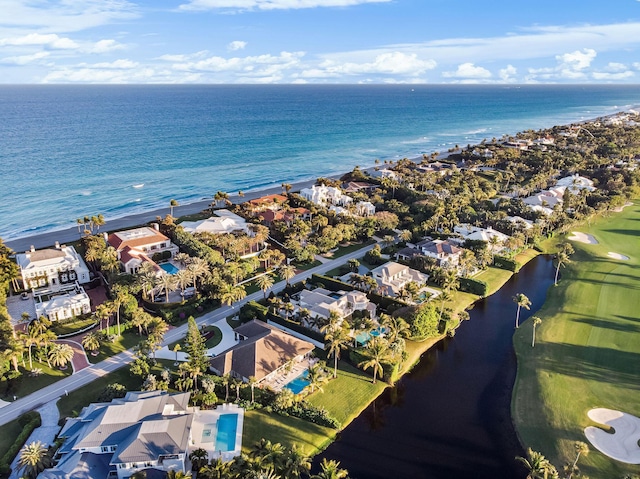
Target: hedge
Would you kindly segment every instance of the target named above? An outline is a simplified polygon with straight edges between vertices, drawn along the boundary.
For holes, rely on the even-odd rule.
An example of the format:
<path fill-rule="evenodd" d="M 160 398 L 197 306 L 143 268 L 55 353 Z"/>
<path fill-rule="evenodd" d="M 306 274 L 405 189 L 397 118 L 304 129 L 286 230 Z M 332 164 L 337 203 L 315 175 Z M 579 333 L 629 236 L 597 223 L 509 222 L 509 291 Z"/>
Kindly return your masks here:
<path fill-rule="evenodd" d="M 19 453 L 22 448 L 33 431 L 37 428 L 41 426 L 41 418 L 40 414 L 34 411 L 31 411 L 19 417 L 18 422 L 23 428 L 21 432 L 17 437 L 12 445 L 0 460 L 0 477 L 9 477 L 11 472 L 10 465 L 13 460 Z"/>
<path fill-rule="evenodd" d="M 260 320 L 265 321 L 268 313 L 268 307 L 265 306 L 255 301 L 250 301 L 242 306 L 239 313 L 241 321 L 244 323 L 256 318 Z"/>
<path fill-rule="evenodd" d="M 516 261 L 512 259 L 501 256 L 494 256 L 493 265 L 498 268 L 514 272 L 518 272 L 522 265 Z"/>
<path fill-rule="evenodd" d="M 354 286 L 348 283 L 343 282 L 330 277 L 321 275 L 313 274 L 311 280 L 314 284 L 321 283 L 325 289 L 335 292 L 338 291 L 351 291 L 356 290 Z"/>
<path fill-rule="evenodd" d="M 399 300 L 388 296 L 383 296 L 373 292 L 368 292 L 367 296 L 370 301 L 375 304 L 380 308 L 384 310 L 389 314 L 398 309 L 408 305 L 404 302 Z"/>
<path fill-rule="evenodd" d="M 488 285 L 485 281 L 468 278 L 459 278 L 459 291 L 465 292 L 477 295 L 484 297 L 487 295 L 489 289 Z"/>

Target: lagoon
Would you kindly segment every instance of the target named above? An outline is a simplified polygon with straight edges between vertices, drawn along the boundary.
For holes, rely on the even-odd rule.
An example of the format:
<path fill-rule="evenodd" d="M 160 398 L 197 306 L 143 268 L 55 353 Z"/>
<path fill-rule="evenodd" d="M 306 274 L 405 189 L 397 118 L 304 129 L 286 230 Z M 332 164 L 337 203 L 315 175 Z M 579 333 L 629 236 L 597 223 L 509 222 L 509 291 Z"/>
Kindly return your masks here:
<path fill-rule="evenodd" d="M 338 440 L 314 459 L 314 470 L 323 458 L 338 460 L 355 479 L 380 479 L 392 477 L 435 479 L 525 478 L 525 474 L 514 460 L 515 456 L 524 454 L 513 427 L 510 414 L 511 394 L 516 371 L 516 363 L 512 343 L 516 306 L 511 297 L 518 293 L 525 293 L 533 303 L 530 310 L 521 310 L 521 321 L 527 318 L 544 304 L 548 288 L 553 284 L 554 269 L 551 258 L 540 255 L 528 263 L 495 294 L 476 303 L 470 314 L 470 320 L 462 324 L 454 337 L 445 339 L 424 354 L 418 364 L 393 387 L 389 388 L 340 434 Z"/>

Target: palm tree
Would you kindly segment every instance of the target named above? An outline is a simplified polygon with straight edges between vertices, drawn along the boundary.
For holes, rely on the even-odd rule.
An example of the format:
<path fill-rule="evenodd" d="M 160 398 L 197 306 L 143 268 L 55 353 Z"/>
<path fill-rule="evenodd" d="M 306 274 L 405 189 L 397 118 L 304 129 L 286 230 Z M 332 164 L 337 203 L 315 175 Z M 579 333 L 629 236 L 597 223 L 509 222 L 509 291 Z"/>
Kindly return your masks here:
<path fill-rule="evenodd" d="M 253 404 L 255 400 L 254 393 L 255 386 L 258 382 L 257 378 L 254 376 L 250 376 L 248 379 L 248 383 L 250 387 L 251 391 L 251 404 Z"/>
<path fill-rule="evenodd" d="M 554 285 L 557 285 L 558 278 L 559 272 L 560 267 L 564 267 L 566 264 L 571 262 L 569 258 L 571 254 L 575 251 L 570 243 L 565 243 L 561 246 L 561 250 L 557 253 L 556 258 L 557 265 L 555 275 L 554 281 Z"/>
<path fill-rule="evenodd" d="M 22 341 L 28 352 L 29 364 L 29 368 L 33 370 L 32 359 L 32 347 L 40 344 L 41 335 L 35 327 L 29 326 L 26 332 L 21 334 L 20 338 Z"/>
<path fill-rule="evenodd" d="M 117 327 L 117 333 L 119 337 L 121 335 L 120 320 L 120 312 L 121 306 L 125 303 L 129 296 L 129 294 L 125 288 L 119 285 L 115 285 L 112 289 L 113 298 L 111 302 L 113 305 L 113 309 L 116 313 Z"/>
<path fill-rule="evenodd" d="M 535 347 L 535 341 L 536 327 L 541 324 L 542 320 L 542 319 L 536 316 L 535 316 L 531 318 L 532 320 L 532 328 L 533 326 L 532 333 L 532 348 Z"/>
<path fill-rule="evenodd" d="M 60 367 L 61 369 L 66 367 L 67 363 L 71 362 L 74 355 L 74 351 L 72 347 L 67 344 L 63 344 L 55 343 L 49 352 L 48 357 L 52 365 Z"/>
<path fill-rule="evenodd" d="M 527 479 L 546 479 L 549 473 L 555 470 L 554 466 L 540 453 L 529 448 L 528 448 L 526 457 L 516 457 L 516 460 L 522 463 L 527 470 Z"/>
<path fill-rule="evenodd" d="M 168 471 L 167 475 L 167 479 L 184 479 L 191 478 L 191 473 L 186 473 L 182 471 L 174 469 L 172 469 Z"/>
<path fill-rule="evenodd" d="M 92 331 L 86 334 L 82 340 L 82 344 L 83 348 L 92 352 L 92 354 L 98 351 L 101 345 L 101 339 L 100 341 L 101 335 L 96 331 Z"/>
<path fill-rule="evenodd" d="M 179 206 L 179 202 L 177 200 L 173 199 L 171 199 L 170 202 L 170 216 L 174 217 L 173 216 L 173 212 L 174 208 L 175 207 Z"/>
<path fill-rule="evenodd" d="M 283 477 L 294 479 L 299 479 L 304 476 L 305 478 L 309 474 L 311 467 L 311 459 L 307 456 L 294 444 L 286 456 L 284 463 L 282 467 Z"/>
<path fill-rule="evenodd" d="M 337 329 L 328 331 L 325 336 L 325 340 L 328 344 L 329 348 L 328 352 L 329 356 L 334 355 L 334 372 L 333 377 L 337 378 L 337 363 L 340 356 L 340 351 L 346 349 L 350 342 L 350 338 L 347 333 L 343 328 L 335 328 Z"/>
<path fill-rule="evenodd" d="M 100 323 L 100 331 L 103 327 L 103 320 L 110 318 L 113 312 L 110 306 L 111 306 L 109 302 L 101 304 L 96 307 L 95 316 L 99 319 Z"/>
<path fill-rule="evenodd" d="M 229 306 L 231 306 L 233 303 L 242 299 L 246 296 L 246 292 L 245 288 L 241 285 L 233 285 L 226 283 L 221 289 L 219 294 L 219 298 L 222 304 Z"/>
<path fill-rule="evenodd" d="M 21 450 L 18 465 L 23 472 L 23 477 L 34 479 L 43 471 L 47 468 L 51 467 L 52 463 L 50 456 L 49 458 L 48 450 L 39 440 L 25 445 Z"/>
<path fill-rule="evenodd" d="M 204 448 L 199 448 L 192 451 L 189 455 L 189 459 L 191 462 L 193 467 L 191 468 L 195 471 L 198 471 L 208 463 L 208 453 Z"/>
<path fill-rule="evenodd" d="M 327 375 L 325 370 L 320 363 L 317 362 L 307 369 L 307 379 L 309 383 L 310 392 L 313 393 L 317 389 L 322 391 L 322 387 L 328 380 Z"/>
<path fill-rule="evenodd" d="M 287 264 L 283 264 L 285 265 L 280 266 L 278 270 L 278 272 L 286 281 L 287 286 L 289 286 L 289 281 L 296 275 L 295 268 L 293 265 Z"/>
<path fill-rule="evenodd" d="M 256 283 L 258 287 L 262 290 L 264 295 L 264 299 L 266 299 L 266 291 L 274 285 L 274 281 L 272 276 L 270 274 L 266 273 L 256 278 Z"/>
<path fill-rule="evenodd" d="M 197 291 L 198 288 L 198 280 L 206 276 L 209 272 L 209 266 L 207 262 L 201 258 L 196 257 L 192 258 L 187 266 L 187 270 L 191 273 L 194 282 L 193 284 Z"/>
<path fill-rule="evenodd" d="M 177 272 L 174 276 L 176 283 L 180 288 L 181 292 L 184 293 L 185 288 L 191 284 L 192 275 L 186 269 L 182 269 Z"/>
<path fill-rule="evenodd" d="M 344 469 L 339 469 L 340 462 L 333 460 L 328 460 L 324 457 L 320 465 L 321 471 L 317 474 L 312 475 L 310 479 L 344 479 L 348 478 L 348 471 Z"/>
<path fill-rule="evenodd" d="M 520 309 L 523 307 L 529 311 L 531 304 L 531 302 L 527 296 L 522 293 L 518 293 L 513 297 L 513 301 L 517 304 L 517 312 L 515 322 L 515 326 L 516 330 L 519 326 Z"/>
<path fill-rule="evenodd" d="M 160 292 L 165 291 L 165 302 L 169 304 L 169 293 L 175 290 L 177 283 L 174 275 L 168 274 L 164 274 L 157 278 L 156 282 L 156 286 L 159 288 Z"/>
<path fill-rule="evenodd" d="M 582 455 L 586 456 L 589 452 L 589 448 L 587 444 L 581 441 L 577 441 L 574 446 L 577 453 L 576 457 L 571 467 L 571 469 L 567 479 L 571 479 L 574 472 L 577 468 L 577 464 L 580 457 Z"/>
<path fill-rule="evenodd" d="M 379 336 L 373 338 L 368 342 L 364 352 L 368 358 L 357 365 L 365 370 L 373 367 L 373 382 L 375 385 L 378 374 L 382 375 L 384 373 L 382 364 L 388 357 L 389 350 L 388 345 L 385 339 Z"/>

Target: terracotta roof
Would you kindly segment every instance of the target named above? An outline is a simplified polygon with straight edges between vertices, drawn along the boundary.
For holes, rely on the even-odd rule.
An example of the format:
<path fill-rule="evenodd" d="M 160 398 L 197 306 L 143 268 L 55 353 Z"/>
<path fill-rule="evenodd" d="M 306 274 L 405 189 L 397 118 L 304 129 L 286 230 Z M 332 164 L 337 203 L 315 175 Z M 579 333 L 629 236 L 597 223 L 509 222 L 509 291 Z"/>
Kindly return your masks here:
<path fill-rule="evenodd" d="M 287 201 L 287 197 L 280 194 L 273 194 L 271 195 L 263 196 L 259 198 L 249 200 L 249 203 L 254 206 L 260 206 L 265 204 L 278 203 L 283 203 Z"/>
<path fill-rule="evenodd" d="M 260 380 L 286 363 L 297 356 L 305 354 L 313 350 L 315 346 L 311 343 L 292 336 L 275 327 L 258 320 L 253 320 L 236 328 L 235 332 L 247 338 L 211 360 L 210 365 L 222 374 L 233 372 L 245 378 L 253 377 Z"/>
<path fill-rule="evenodd" d="M 133 230 L 130 230 L 113 233 L 108 236 L 108 243 L 119 251 L 123 249 L 126 246 L 133 248 L 154 244 L 170 240 L 166 236 L 152 228 L 148 227 L 144 227 Z"/>

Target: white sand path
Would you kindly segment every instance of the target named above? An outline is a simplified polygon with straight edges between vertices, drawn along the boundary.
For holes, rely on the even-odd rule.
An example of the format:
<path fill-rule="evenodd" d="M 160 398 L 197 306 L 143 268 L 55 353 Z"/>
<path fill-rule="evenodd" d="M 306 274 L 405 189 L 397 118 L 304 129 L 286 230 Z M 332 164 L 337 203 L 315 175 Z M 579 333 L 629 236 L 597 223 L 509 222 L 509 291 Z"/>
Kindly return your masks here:
<path fill-rule="evenodd" d="M 598 241 L 591 235 L 580 232 L 572 232 L 568 239 L 572 241 L 576 241 L 588 244 L 598 244 Z"/>
<path fill-rule="evenodd" d="M 614 410 L 603 408 L 590 409 L 588 413 L 589 418 L 595 422 L 613 428 L 613 432 L 607 432 L 597 427 L 590 426 L 584 429 L 585 435 L 594 447 L 607 456 L 624 463 L 633 464 L 640 464 L 640 447 L 638 443 L 640 440 L 640 418 L 629 414 Z"/>
<path fill-rule="evenodd" d="M 629 260 L 630 258 L 628 256 L 613 252 L 608 252 L 608 257 L 615 259 L 622 260 Z"/>

